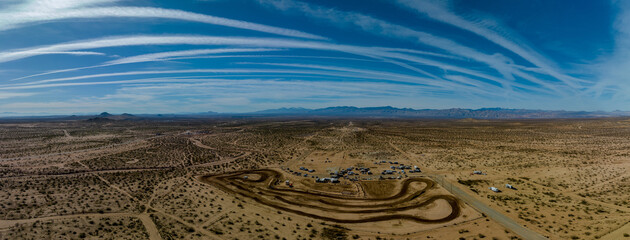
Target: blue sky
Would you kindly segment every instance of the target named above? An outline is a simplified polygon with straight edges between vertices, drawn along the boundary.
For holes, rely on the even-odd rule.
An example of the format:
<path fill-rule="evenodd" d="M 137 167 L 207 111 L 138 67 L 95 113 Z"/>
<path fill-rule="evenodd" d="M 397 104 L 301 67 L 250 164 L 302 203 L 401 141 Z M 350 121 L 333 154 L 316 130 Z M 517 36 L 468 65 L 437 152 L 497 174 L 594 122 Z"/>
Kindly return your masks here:
<path fill-rule="evenodd" d="M 577 110 L 630 110 L 630 3 L 623 1 L 566 0 L 562 1 L 527 0 L 517 1 L 349 0 L 345 1 L 247 0 L 152 1 L 144 0 L 6 0 L 0 2 L 0 115 L 85 114 L 106 111 L 116 113 L 174 113 L 216 111 L 221 112 L 244 112 L 283 107 L 386 106 L 421 108 L 475 108 L 488 107 Z"/>

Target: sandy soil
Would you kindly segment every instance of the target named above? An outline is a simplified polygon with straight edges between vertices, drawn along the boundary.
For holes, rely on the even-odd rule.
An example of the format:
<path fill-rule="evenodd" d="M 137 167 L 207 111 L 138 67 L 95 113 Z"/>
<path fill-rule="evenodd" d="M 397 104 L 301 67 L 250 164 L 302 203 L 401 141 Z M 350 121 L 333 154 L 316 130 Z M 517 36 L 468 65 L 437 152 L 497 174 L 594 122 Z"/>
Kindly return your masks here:
<path fill-rule="evenodd" d="M 333 239 L 337 237 L 364 239 L 507 239 L 518 238 L 517 234 L 465 204 L 427 177 L 440 176 L 460 188 L 477 201 L 529 229 L 553 239 L 623 239 L 629 234 L 630 200 L 630 121 L 626 119 L 609 119 L 534 121 L 327 120 L 216 119 L 212 120 L 180 120 L 148 122 L 114 121 L 99 123 L 81 121 L 0 123 L 0 239 L 33 238 L 61 238 L 202 239 Z M 315 179 L 349 167 L 369 167 L 373 174 L 346 175 L 338 184 L 316 183 Z M 422 168 L 422 173 L 398 172 L 382 177 L 395 179 L 380 180 L 381 172 L 391 167 L 390 161 Z M 270 187 L 260 181 L 264 176 L 251 170 L 273 169 L 282 183 Z M 198 180 L 205 176 L 226 176 L 239 172 L 248 174 L 248 182 L 239 177 L 211 183 Z M 483 171 L 486 175 L 471 175 L 473 170 Z M 293 189 L 284 185 L 284 179 L 293 183 Z M 314 169 L 312 173 L 301 171 L 300 167 Z M 512 184 L 518 190 L 506 189 L 505 184 Z M 498 193 L 488 190 L 494 186 L 503 191 Z"/>

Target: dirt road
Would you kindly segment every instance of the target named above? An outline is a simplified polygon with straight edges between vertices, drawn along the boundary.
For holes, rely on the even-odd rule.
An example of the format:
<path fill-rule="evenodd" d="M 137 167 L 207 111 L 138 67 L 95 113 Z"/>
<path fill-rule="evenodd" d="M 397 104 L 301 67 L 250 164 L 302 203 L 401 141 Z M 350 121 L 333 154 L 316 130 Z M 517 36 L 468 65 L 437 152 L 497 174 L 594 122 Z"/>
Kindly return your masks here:
<path fill-rule="evenodd" d="M 629 234 L 630 232 L 630 221 L 628 221 L 625 225 L 607 234 L 600 238 L 602 240 L 614 240 L 628 238 L 623 235 L 625 234 Z"/>
<path fill-rule="evenodd" d="M 17 224 L 23 224 L 30 223 L 38 221 L 43 221 L 52 220 L 65 219 L 83 217 L 103 218 L 108 217 L 135 217 L 135 214 L 129 213 L 87 213 L 83 214 L 75 214 L 65 215 L 53 216 L 34 218 L 25 219 L 5 220 L 0 220 L 0 229 L 5 229 L 16 225 Z"/>
<path fill-rule="evenodd" d="M 149 236 L 149 240 L 160 240 L 162 239 L 156 226 L 147 213 L 144 213 L 137 216 L 141 220 L 145 227 Z"/>
<path fill-rule="evenodd" d="M 428 176 L 458 198 L 495 221 L 525 239 L 532 240 L 547 239 L 547 238 L 536 232 L 522 226 L 507 216 L 493 209 L 467 193 L 457 186 L 439 175 L 433 174 L 428 174 Z M 411 159 L 415 158 L 413 156 L 397 147 L 396 145 L 389 141 L 390 147 Z"/>
<path fill-rule="evenodd" d="M 477 210 L 483 213 L 488 217 L 492 219 L 518 235 L 525 239 L 532 240 L 542 240 L 547 238 L 538 233 L 524 227 L 519 224 L 507 216 L 493 209 L 467 193 L 460 188 L 454 184 L 450 183 L 449 181 L 438 175 L 429 175 L 430 179 L 431 178 L 441 185 L 452 194 Z"/>
<path fill-rule="evenodd" d="M 163 135 L 159 136 L 154 136 L 146 138 L 130 140 L 130 141 L 120 143 L 116 144 L 112 144 L 91 148 L 77 150 L 60 152 L 56 152 L 45 154 L 25 156 L 0 159 L 0 162 L 6 162 L 20 160 L 32 159 L 39 158 L 43 158 L 53 156 L 68 155 L 72 154 L 89 152 L 94 151 L 110 149 L 114 149 L 118 147 L 132 144 L 150 140 L 151 139 L 167 136 L 168 135 Z"/>

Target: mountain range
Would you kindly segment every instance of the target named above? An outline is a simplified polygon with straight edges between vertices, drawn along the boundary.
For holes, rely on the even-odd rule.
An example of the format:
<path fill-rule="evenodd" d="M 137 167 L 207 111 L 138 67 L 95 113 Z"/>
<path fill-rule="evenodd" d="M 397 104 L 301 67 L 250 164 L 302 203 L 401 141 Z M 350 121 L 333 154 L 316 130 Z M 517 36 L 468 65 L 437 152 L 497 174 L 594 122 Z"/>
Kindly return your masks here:
<path fill-rule="evenodd" d="M 545 110 L 514 109 L 496 108 L 466 109 L 457 108 L 445 109 L 423 109 L 397 108 L 389 106 L 381 107 L 367 107 L 363 108 L 348 106 L 341 106 L 337 107 L 332 107 L 316 109 L 294 108 L 285 108 L 265 110 L 252 113 L 252 115 L 302 116 L 318 116 L 361 117 L 381 117 L 404 118 L 435 118 L 458 119 L 472 118 L 479 119 L 534 119 L 557 118 L 586 118 L 603 117 L 630 116 L 630 112 L 618 111 L 609 112 L 599 111 L 579 111 Z"/>
<path fill-rule="evenodd" d="M 403 118 L 412 119 L 416 118 L 431 119 L 465 119 L 469 118 L 474 119 L 542 119 L 565 118 L 589 118 L 630 116 L 630 112 L 624 111 L 615 111 L 611 112 L 597 111 L 580 111 L 546 110 L 513 109 L 497 108 L 464 109 L 460 108 L 442 109 L 422 109 L 398 108 L 389 106 L 379 107 L 368 107 L 339 106 L 316 109 L 298 108 L 284 108 L 272 109 L 247 113 L 219 113 L 210 111 L 199 113 L 165 114 L 130 114 L 126 113 L 118 115 L 112 114 L 106 112 L 96 115 L 49 116 L 29 117 L 5 117 L 5 119 L 50 119 L 84 120 L 97 122 L 102 121 L 137 120 L 158 119 L 187 118 L 249 118 L 272 117 L 329 117 L 352 118 Z"/>

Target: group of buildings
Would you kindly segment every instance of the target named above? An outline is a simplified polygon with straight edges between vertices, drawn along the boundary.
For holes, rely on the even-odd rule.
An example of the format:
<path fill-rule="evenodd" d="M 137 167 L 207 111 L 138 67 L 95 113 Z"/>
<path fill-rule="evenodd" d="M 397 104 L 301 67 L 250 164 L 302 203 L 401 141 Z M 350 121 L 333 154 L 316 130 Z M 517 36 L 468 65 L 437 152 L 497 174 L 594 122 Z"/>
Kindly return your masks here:
<path fill-rule="evenodd" d="M 474 170 L 471 175 L 487 175 L 487 174 L 481 171 L 477 170 Z M 494 192 L 501 192 L 501 190 L 495 187 L 491 186 L 489 189 Z M 510 184 L 506 184 L 505 187 L 509 189 L 516 190 L 518 189 Z"/>
<path fill-rule="evenodd" d="M 331 172 L 329 177 L 320 177 L 313 175 L 316 170 L 300 166 L 298 170 L 295 171 L 288 168 L 283 169 L 297 176 L 314 178 L 316 183 L 339 183 L 341 178 L 353 181 L 358 181 L 361 175 L 373 175 L 372 169 L 368 167 L 356 167 L 352 166 Z M 405 177 L 407 173 L 420 173 L 421 171 L 418 166 L 405 165 L 396 161 L 383 161 L 375 161 L 375 165 L 390 164 L 390 169 L 383 170 L 379 179 L 397 179 L 394 177 L 383 177 L 383 175 L 390 175 L 399 174 L 398 179 Z M 369 177 L 362 179 L 366 180 L 370 180 L 373 178 Z"/>

